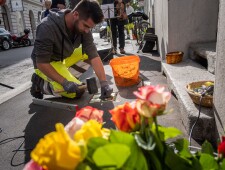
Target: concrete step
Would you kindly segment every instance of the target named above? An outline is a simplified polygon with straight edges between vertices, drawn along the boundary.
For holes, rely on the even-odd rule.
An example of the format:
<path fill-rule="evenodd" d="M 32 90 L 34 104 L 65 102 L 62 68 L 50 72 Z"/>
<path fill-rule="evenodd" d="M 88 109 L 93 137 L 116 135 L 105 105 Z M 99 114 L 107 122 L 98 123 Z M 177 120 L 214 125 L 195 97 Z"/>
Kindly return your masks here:
<path fill-rule="evenodd" d="M 204 42 L 206 43 L 201 43 L 191 44 L 190 47 L 190 53 L 189 57 L 194 60 L 196 60 L 200 57 L 201 57 L 207 60 L 207 69 L 210 73 L 215 74 L 215 69 L 216 53 L 216 42 Z"/>
<path fill-rule="evenodd" d="M 183 123 L 185 127 L 189 134 L 193 125 L 197 119 L 199 111 L 199 106 L 193 103 L 193 102 L 186 90 L 186 85 L 192 82 L 210 80 L 214 81 L 215 76 L 207 71 L 204 67 L 189 59 L 176 64 L 167 64 L 165 60 L 162 63 L 162 72 L 166 75 L 169 88 L 173 91 L 177 98 L 180 106 L 180 110 Z M 207 139 L 210 142 L 214 143 L 215 135 L 215 129 L 216 127 L 214 118 L 213 109 L 211 108 L 202 107 L 201 111 L 200 118 L 194 128 L 192 135 L 194 139 L 201 142 Z"/>

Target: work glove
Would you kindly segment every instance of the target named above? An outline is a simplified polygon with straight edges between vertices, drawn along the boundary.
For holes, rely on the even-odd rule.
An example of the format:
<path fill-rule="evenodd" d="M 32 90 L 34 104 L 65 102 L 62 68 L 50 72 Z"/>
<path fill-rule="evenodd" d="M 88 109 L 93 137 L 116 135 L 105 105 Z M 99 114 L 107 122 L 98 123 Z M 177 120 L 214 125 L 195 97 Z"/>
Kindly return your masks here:
<path fill-rule="evenodd" d="M 111 95 L 113 91 L 112 87 L 110 87 L 107 81 L 100 81 L 101 89 L 101 94 L 100 98 L 102 99 L 109 98 Z"/>
<path fill-rule="evenodd" d="M 81 91 L 78 87 L 79 85 L 74 82 L 69 81 L 65 79 L 62 84 L 63 87 L 66 92 L 71 93 L 75 93 L 79 94 Z"/>

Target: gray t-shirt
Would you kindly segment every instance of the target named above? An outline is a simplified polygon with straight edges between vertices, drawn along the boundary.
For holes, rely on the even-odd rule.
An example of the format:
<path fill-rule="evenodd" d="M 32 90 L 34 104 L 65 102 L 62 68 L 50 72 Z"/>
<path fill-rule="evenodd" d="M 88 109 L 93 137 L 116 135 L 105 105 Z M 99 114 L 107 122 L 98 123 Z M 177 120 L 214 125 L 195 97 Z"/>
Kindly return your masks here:
<path fill-rule="evenodd" d="M 36 63 L 49 63 L 52 61 L 59 61 L 70 56 L 73 53 L 74 49 L 79 47 L 81 43 L 81 39 L 83 39 L 82 45 L 83 51 L 87 54 L 89 59 L 91 59 L 98 56 L 97 50 L 95 45 L 91 31 L 88 33 L 79 34 L 79 33 L 75 34 L 74 37 L 69 36 L 68 31 L 65 24 L 65 20 L 64 18 L 66 13 L 70 12 L 70 10 L 66 10 L 64 11 L 54 12 L 50 11 L 50 14 L 45 18 L 42 21 L 37 27 L 35 43 L 34 44 L 34 48 L 32 52 L 31 58 L 33 59 L 34 67 L 35 69 L 36 67 Z M 63 49 L 63 56 L 62 53 L 62 47 Z"/>

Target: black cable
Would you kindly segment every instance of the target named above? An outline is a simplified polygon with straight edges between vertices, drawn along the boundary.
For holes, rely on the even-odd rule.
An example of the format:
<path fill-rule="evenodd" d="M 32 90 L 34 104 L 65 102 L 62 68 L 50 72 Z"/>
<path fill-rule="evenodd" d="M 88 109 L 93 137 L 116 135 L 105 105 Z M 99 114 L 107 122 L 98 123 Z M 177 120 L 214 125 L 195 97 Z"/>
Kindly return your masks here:
<path fill-rule="evenodd" d="M 13 163 L 14 157 L 16 156 L 17 152 L 22 151 L 24 152 L 32 150 L 33 149 L 20 149 L 23 145 L 25 141 L 25 136 L 23 141 L 18 148 L 18 149 L 11 151 L 14 152 L 15 152 L 12 157 L 11 162 L 11 166 L 15 166 L 13 167 L 19 166 L 25 164 L 25 162 L 23 162 L 16 164 Z"/>
<path fill-rule="evenodd" d="M 205 93 L 212 94 L 214 89 L 214 85 L 210 85 L 212 86 L 208 86 L 201 94 L 199 104 L 199 109 L 198 116 L 190 131 L 189 138 L 189 148 L 191 145 L 191 139 L 193 130 L 198 121 L 200 117 L 201 109 L 202 98 L 207 94 Z"/>
<path fill-rule="evenodd" d="M 198 116 L 190 131 L 189 138 L 189 146 L 191 146 L 191 139 L 193 130 L 198 121 L 200 117 L 201 109 L 201 104 L 203 95 L 201 95 L 199 105 L 199 109 Z"/>
<path fill-rule="evenodd" d="M 13 155 L 10 162 L 11 166 L 15 167 L 17 166 L 19 166 L 26 163 L 24 162 L 16 164 L 13 163 L 14 159 L 14 158 L 19 151 L 24 151 L 22 152 L 31 150 L 33 149 L 20 149 L 23 145 L 25 141 L 25 136 L 17 136 L 19 137 L 14 137 L 5 139 L 1 141 L 0 140 L 0 145 L 2 145 L 8 143 L 17 139 L 21 139 L 22 138 L 24 139 L 20 145 L 19 145 L 18 149 L 11 151 L 15 153 Z M 1 134 L 2 130 L 0 127 L 0 132 Z"/>
<path fill-rule="evenodd" d="M 1 141 L 0 140 L 0 145 L 2 145 L 10 142 L 20 138 L 25 138 L 25 136 L 17 136 L 19 137 L 8 138 Z"/>
<path fill-rule="evenodd" d="M 12 89 L 14 89 L 14 87 L 1 83 L 0 84 L 1 86 L 6 87 Z"/>

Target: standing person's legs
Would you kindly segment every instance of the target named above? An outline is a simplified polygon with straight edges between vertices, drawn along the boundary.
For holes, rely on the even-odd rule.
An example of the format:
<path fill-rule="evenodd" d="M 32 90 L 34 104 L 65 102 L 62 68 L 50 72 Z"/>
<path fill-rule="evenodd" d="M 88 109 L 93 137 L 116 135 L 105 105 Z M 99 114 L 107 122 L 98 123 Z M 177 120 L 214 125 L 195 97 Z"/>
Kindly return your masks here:
<path fill-rule="evenodd" d="M 129 27 L 131 31 L 132 36 L 134 33 L 134 25 L 135 24 L 131 23 L 130 22 Z"/>
<path fill-rule="evenodd" d="M 112 38 L 114 50 L 116 51 L 117 47 L 117 19 L 112 19 L 110 20 L 111 26 Z"/>
<path fill-rule="evenodd" d="M 127 24 L 123 27 L 125 27 L 127 35 L 127 38 L 125 39 L 130 39 L 130 33 L 129 24 Z"/>
<path fill-rule="evenodd" d="M 120 47 L 119 45 L 120 53 L 123 54 L 125 53 L 124 49 L 125 45 L 125 38 L 124 29 L 124 25 L 125 24 L 122 23 L 118 24 L 119 39 L 119 43 Z"/>

